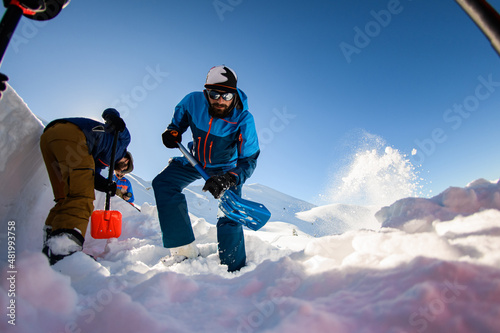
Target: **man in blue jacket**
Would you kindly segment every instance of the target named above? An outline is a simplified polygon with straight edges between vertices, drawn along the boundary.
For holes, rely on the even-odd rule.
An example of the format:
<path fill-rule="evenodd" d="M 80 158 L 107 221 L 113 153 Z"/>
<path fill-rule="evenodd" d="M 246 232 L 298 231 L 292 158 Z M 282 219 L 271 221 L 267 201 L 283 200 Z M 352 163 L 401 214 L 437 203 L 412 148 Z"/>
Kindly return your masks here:
<path fill-rule="evenodd" d="M 126 149 L 130 142 L 131 138 L 123 120 L 115 109 L 105 109 L 102 116 L 106 124 L 87 118 L 67 118 L 54 120 L 46 126 L 40 140 L 40 147 L 52 187 L 56 204 L 50 211 L 45 222 L 44 233 L 44 245 L 43 252 L 48 256 L 51 265 L 75 252 L 82 250 L 89 219 L 92 213 L 95 196 L 94 189 L 114 195 L 116 191 L 116 184 L 100 175 L 101 170 L 110 166 L 113 140 L 115 131 L 119 131 L 115 162 L 115 170 L 125 170 L 129 168 L 130 162 L 126 155 Z"/>
<path fill-rule="evenodd" d="M 208 191 L 218 200 L 228 188 L 241 197 L 242 184 L 253 174 L 260 151 L 253 117 L 248 110 L 247 98 L 244 92 L 237 87 L 237 76 L 233 70 L 225 66 L 218 66 L 211 68 L 206 78 L 205 91 L 189 93 L 175 108 L 172 120 L 162 135 L 163 144 L 168 148 L 177 148 L 182 139 L 182 134 L 190 127 L 193 141 L 188 145 L 192 154 L 200 163 L 211 178 L 206 181 L 203 190 Z M 154 190 L 164 246 L 170 249 L 171 256 L 162 260 L 167 264 L 198 256 L 199 252 L 194 243 L 195 238 L 188 213 L 186 200 L 182 190 L 201 176 L 185 157 L 174 157 L 161 173 L 155 177 L 152 183 Z M 228 272 L 236 271 L 245 266 L 246 257 L 242 225 L 223 216 L 218 218 L 217 227 L 218 250 L 221 264 L 228 266 Z"/>

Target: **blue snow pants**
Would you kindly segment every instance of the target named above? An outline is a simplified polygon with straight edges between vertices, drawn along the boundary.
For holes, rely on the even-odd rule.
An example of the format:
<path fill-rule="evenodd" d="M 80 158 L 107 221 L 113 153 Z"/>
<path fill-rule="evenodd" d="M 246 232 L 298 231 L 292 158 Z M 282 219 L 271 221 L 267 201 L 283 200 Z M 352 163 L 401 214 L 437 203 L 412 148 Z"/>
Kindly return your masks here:
<path fill-rule="evenodd" d="M 171 248 L 189 244 L 195 240 L 194 234 L 188 212 L 187 202 L 185 196 L 181 191 L 187 186 L 201 177 L 197 170 L 183 157 L 177 157 L 172 159 L 167 167 L 159 174 L 154 179 L 152 183 L 154 191 L 160 224 L 162 232 L 164 247 Z M 219 218 L 216 225 L 217 229 L 218 251 L 221 264 L 228 266 L 228 272 L 236 271 L 245 266 L 246 256 L 243 229 L 242 225 L 224 216 Z M 210 176 L 224 172 L 224 170 L 218 169 L 204 169 Z M 231 188 L 234 193 L 241 197 L 241 185 Z"/>

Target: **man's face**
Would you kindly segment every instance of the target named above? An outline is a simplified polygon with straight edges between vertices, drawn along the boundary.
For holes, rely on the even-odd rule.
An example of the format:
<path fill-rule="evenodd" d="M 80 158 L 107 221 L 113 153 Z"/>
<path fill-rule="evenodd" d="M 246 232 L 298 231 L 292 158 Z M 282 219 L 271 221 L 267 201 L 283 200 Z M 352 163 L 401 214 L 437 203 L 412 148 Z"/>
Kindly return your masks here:
<path fill-rule="evenodd" d="M 208 94 L 210 102 L 210 108 L 211 114 L 215 117 L 222 118 L 226 117 L 229 113 L 229 111 L 234 99 L 234 93 L 233 96 L 230 100 L 224 100 L 223 95 L 227 93 L 225 92 L 214 90 L 209 90 Z M 217 99 L 213 97 L 218 97 Z"/>
<path fill-rule="evenodd" d="M 114 167 L 118 177 L 118 173 L 120 173 L 121 175 L 122 171 L 123 171 L 127 170 L 129 166 L 129 159 L 125 157 L 124 157 L 118 161 L 115 166 L 115 169 Z M 123 173 L 121 177 L 119 177 L 119 178 L 123 177 Z"/>

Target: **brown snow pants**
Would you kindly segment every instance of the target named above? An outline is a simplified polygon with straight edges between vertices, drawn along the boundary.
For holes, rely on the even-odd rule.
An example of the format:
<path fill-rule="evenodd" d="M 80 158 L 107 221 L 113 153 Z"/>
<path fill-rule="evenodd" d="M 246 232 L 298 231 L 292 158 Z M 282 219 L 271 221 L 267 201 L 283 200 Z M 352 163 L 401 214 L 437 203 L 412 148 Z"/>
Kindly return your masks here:
<path fill-rule="evenodd" d="M 44 131 L 40 140 L 40 147 L 52 187 L 56 204 L 50 211 L 44 224 L 52 227 L 53 231 L 60 229 L 78 229 L 84 237 L 93 209 L 93 202 L 95 198 L 94 185 L 95 161 L 89 153 L 85 135 L 76 125 L 68 122 L 54 124 Z"/>

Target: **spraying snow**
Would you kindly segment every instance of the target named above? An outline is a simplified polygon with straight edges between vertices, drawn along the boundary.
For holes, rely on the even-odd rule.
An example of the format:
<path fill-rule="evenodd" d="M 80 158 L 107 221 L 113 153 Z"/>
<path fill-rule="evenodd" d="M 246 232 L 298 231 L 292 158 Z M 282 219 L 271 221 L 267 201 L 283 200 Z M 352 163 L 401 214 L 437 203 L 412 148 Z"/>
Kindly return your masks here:
<path fill-rule="evenodd" d="M 331 202 L 381 207 L 402 198 L 416 195 L 419 189 L 417 172 L 407 157 L 398 150 L 387 146 L 383 139 L 375 135 L 362 131 L 357 147 L 353 148 L 353 153 L 348 166 L 334 177 L 334 181 L 330 188 L 328 197 Z"/>

